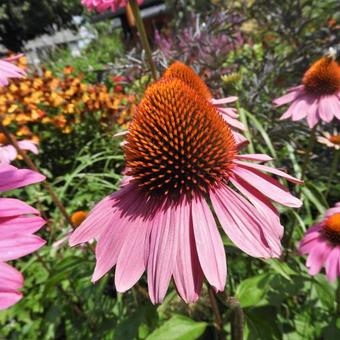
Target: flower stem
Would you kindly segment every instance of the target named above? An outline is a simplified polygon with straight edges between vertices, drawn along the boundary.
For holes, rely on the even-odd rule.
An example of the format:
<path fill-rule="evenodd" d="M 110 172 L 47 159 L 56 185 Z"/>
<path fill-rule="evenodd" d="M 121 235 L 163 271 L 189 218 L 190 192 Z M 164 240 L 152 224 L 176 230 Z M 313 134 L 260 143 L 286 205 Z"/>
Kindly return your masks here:
<path fill-rule="evenodd" d="M 150 66 L 151 72 L 154 79 L 155 80 L 157 80 L 157 73 L 155 65 L 152 58 L 152 54 L 151 49 L 148 38 L 146 33 L 145 28 L 138 4 L 137 4 L 136 0 L 129 0 L 129 2 L 136 24 L 136 26 L 140 36 L 141 43 L 146 54 L 146 57 Z"/>
<path fill-rule="evenodd" d="M 0 121 L 0 131 L 5 135 L 7 139 L 14 147 L 18 153 L 23 159 L 29 168 L 34 171 L 39 172 L 40 172 L 36 165 L 33 162 L 24 150 L 21 149 L 15 137 L 11 134 L 9 132 L 5 127 L 3 124 L 1 118 Z M 64 217 L 67 222 L 74 228 L 75 227 L 72 222 L 68 214 L 67 213 L 65 208 L 52 188 L 49 183 L 45 180 L 42 184 L 51 197 L 53 201 Z"/>
<path fill-rule="evenodd" d="M 242 340 L 243 338 L 244 316 L 244 314 L 239 302 L 236 297 L 229 297 L 227 301 L 228 304 L 231 309 L 231 339 L 234 340 Z"/>
<path fill-rule="evenodd" d="M 215 323 L 217 331 L 218 331 L 219 339 L 224 339 L 223 332 L 223 324 L 220 312 L 218 306 L 216 298 L 216 294 L 211 286 L 209 286 L 208 289 L 210 302 L 212 310 L 215 316 Z"/>
<path fill-rule="evenodd" d="M 302 168 L 302 179 L 304 179 L 307 167 L 310 159 L 310 155 L 313 149 L 315 142 L 317 124 L 316 126 L 312 128 L 309 141 L 308 147 L 307 147 Z"/>
<path fill-rule="evenodd" d="M 331 188 L 332 183 L 334 176 L 337 172 L 338 167 L 339 163 L 340 154 L 340 150 L 335 150 L 335 152 L 334 157 L 332 162 L 330 171 L 327 184 L 327 190 L 325 194 L 326 199 L 328 195 Z"/>

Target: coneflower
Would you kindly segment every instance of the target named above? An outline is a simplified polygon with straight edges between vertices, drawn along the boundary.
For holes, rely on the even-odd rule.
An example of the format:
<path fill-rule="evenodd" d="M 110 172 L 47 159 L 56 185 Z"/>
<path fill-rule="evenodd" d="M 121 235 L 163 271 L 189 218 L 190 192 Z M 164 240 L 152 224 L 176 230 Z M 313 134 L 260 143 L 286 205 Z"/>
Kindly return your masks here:
<path fill-rule="evenodd" d="M 280 242 L 283 232 L 278 213 L 272 204 L 271 200 L 290 207 L 301 207 L 301 201 L 290 194 L 284 186 L 263 172 L 269 172 L 296 183 L 301 182 L 282 171 L 260 164 L 272 158 L 261 154 L 240 155 L 231 130 L 213 105 L 180 79 L 162 79 L 148 88 L 138 108 L 130 127 L 124 147 L 127 175 L 120 190 L 105 198 L 95 206 L 87 218 L 73 233 L 70 239 L 71 246 L 96 239 L 96 266 L 92 279 L 95 283 L 116 264 L 115 283 L 117 291 L 122 292 L 132 288 L 146 269 L 150 299 L 154 303 L 162 302 L 172 277 L 181 297 L 188 303 L 196 301 L 199 297 L 204 277 L 218 292 L 224 289 L 227 273 L 225 251 L 214 215 L 214 210 L 221 226 L 234 244 L 251 256 L 263 258 L 279 257 L 281 253 Z"/>
<path fill-rule="evenodd" d="M 288 94 L 274 100 L 274 105 L 279 106 L 291 103 L 290 108 L 281 116 L 281 120 L 290 118 L 294 121 L 298 121 L 306 118 L 310 128 L 314 128 L 320 120 L 328 123 L 332 121 L 334 117 L 340 121 L 340 67 L 335 58 L 335 50 L 331 49 L 329 53 L 314 63 L 305 73 L 301 85 L 292 88 L 288 90 Z"/>

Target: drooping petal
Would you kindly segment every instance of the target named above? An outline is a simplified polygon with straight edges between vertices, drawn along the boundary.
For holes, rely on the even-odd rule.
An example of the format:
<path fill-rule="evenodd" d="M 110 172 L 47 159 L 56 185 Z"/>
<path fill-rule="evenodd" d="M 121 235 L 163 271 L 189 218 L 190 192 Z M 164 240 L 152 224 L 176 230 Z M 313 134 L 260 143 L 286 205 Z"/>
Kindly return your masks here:
<path fill-rule="evenodd" d="M 298 87 L 294 89 L 291 89 L 291 91 L 284 95 L 274 100 L 273 103 L 275 106 L 279 106 L 284 105 L 293 101 L 304 93 L 303 89 L 302 87 Z"/>
<path fill-rule="evenodd" d="M 0 290 L 0 310 L 2 310 L 6 309 L 15 304 L 22 299 L 23 295 L 17 291 L 15 290 L 7 289 L 3 289 L 5 290 Z M 0 83 L 1 85 L 1 81 L 0 79 Z"/>
<path fill-rule="evenodd" d="M 235 158 L 243 160 L 246 160 L 258 162 L 265 162 L 273 160 L 273 158 L 265 154 L 243 154 L 241 155 L 236 155 L 236 157 Z"/>
<path fill-rule="evenodd" d="M 268 172 L 284 178 L 291 182 L 298 184 L 303 184 L 303 181 L 296 178 L 288 174 L 287 173 L 277 169 L 263 165 L 245 162 L 235 160 L 234 162 L 242 167 L 256 169 L 262 171 Z"/>
<path fill-rule="evenodd" d="M 10 165 L 0 165 L 0 192 L 11 190 L 22 187 L 32 184 L 40 182 L 45 180 L 45 176 L 31 170 L 25 169 L 18 169 Z"/>
<path fill-rule="evenodd" d="M 214 105 L 221 105 L 228 104 L 234 102 L 238 100 L 238 97 L 236 96 L 229 96 L 231 97 L 227 97 L 220 99 L 211 99 L 211 103 Z"/>
<path fill-rule="evenodd" d="M 22 274 L 17 270 L 11 266 L 6 263 L 2 262 L 0 262 L 0 292 L 5 289 L 9 289 L 16 290 L 22 288 L 24 281 Z"/>
<path fill-rule="evenodd" d="M 38 154 L 39 152 L 39 151 L 36 144 L 33 142 L 29 140 L 22 140 L 24 141 L 19 141 L 18 144 L 20 148 L 20 149 L 30 151 L 34 154 Z"/>
<path fill-rule="evenodd" d="M 339 272 L 340 254 L 340 247 L 336 245 L 329 254 L 326 260 L 325 265 L 326 274 L 329 281 L 334 282 L 337 278 L 339 276 L 340 270 Z"/>
<path fill-rule="evenodd" d="M 181 203 L 177 204 L 165 204 L 157 214 L 153 222 L 150 240 L 149 252 L 147 268 L 148 286 L 150 298 L 153 303 L 161 303 L 163 300 L 167 290 L 172 275 L 174 271 L 178 246 L 179 230 L 181 222 L 181 216 L 180 211 L 181 207 Z"/>
<path fill-rule="evenodd" d="M 318 246 L 312 248 L 309 253 L 306 264 L 309 269 L 309 274 L 311 275 L 315 275 L 320 272 L 321 269 L 324 264 L 325 261 L 327 256 L 331 250 L 330 246 L 326 240 L 321 240 L 321 238 L 319 243 L 318 241 Z"/>
<path fill-rule="evenodd" d="M 307 121 L 309 128 L 312 128 L 319 122 L 320 118 L 318 114 L 319 100 L 318 98 L 317 100 L 310 105 L 307 116 Z"/>
<path fill-rule="evenodd" d="M 215 211 L 224 230 L 230 239 L 242 250 L 251 256 L 263 258 L 278 257 L 281 252 L 280 238 L 275 235 L 271 235 L 270 229 L 268 226 L 264 227 L 267 221 L 261 217 L 252 205 L 231 189 L 226 186 L 222 186 L 210 194 Z"/>
<path fill-rule="evenodd" d="M 39 212 L 35 209 L 27 204 L 17 199 L 9 198 L 0 198 L 0 218 L 4 218 L 22 215 L 23 214 L 39 214 Z"/>
<path fill-rule="evenodd" d="M 334 96 L 322 96 L 319 100 L 319 106 L 318 111 L 320 118 L 324 121 L 328 123 L 331 122 L 334 117 L 336 107 L 333 106 L 333 102 L 332 97 Z"/>
<path fill-rule="evenodd" d="M 14 233 L 11 235 L 6 235 L 5 239 L 0 238 L 0 261 L 7 261 L 16 259 L 27 255 L 35 251 L 44 245 L 47 242 L 35 235 L 23 235 Z"/>
<path fill-rule="evenodd" d="M 215 220 L 211 211 L 207 203 L 203 198 L 196 196 L 192 202 L 192 213 L 194 236 L 199 260 L 204 274 L 210 284 L 218 291 L 223 291 L 225 286 L 227 273 L 226 260 L 225 252 L 222 240 L 217 228 Z"/>
<path fill-rule="evenodd" d="M 317 99 L 315 96 L 311 96 L 311 95 L 306 94 L 301 96 L 297 99 L 294 102 L 291 106 L 292 114 L 292 119 L 293 121 L 297 121 L 302 119 L 306 117 L 308 113 L 308 111 L 310 107 Z"/>
<path fill-rule="evenodd" d="M 5 235 L 5 233 L 12 233 L 31 234 L 39 230 L 46 222 L 46 221 L 39 216 L 18 216 L 14 217 L 9 217 L 5 218 L 0 216 L 0 235 Z"/>
<path fill-rule="evenodd" d="M 200 265 L 195 242 L 191 212 L 190 205 L 185 201 L 182 206 L 180 213 L 181 214 L 179 228 L 179 237 L 176 261 L 173 276 L 178 291 L 183 300 L 187 303 L 194 303 L 199 297 L 201 291 L 203 280 L 203 273 Z"/>
<path fill-rule="evenodd" d="M 269 198 L 283 205 L 291 207 L 299 207 L 303 204 L 301 201 L 289 193 L 285 187 L 281 185 L 278 181 L 254 169 L 246 169 L 245 167 L 235 166 L 233 170 L 235 175 L 241 178 L 253 187 Z"/>

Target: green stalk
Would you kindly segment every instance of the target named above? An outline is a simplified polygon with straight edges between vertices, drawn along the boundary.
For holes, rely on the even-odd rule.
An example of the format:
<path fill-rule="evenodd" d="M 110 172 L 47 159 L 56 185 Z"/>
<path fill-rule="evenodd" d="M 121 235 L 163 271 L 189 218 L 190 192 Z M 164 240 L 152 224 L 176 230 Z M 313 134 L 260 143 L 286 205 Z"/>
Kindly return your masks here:
<path fill-rule="evenodd" d="M 307 168 L 309 163 L 310 157 L 310 155 L 313 149 L 315 143 L 316 137 L 316 132 L 317 124 L 311 131 L 309 142 L 307 149 L 305 154 L 304 161 L 302 168 L 302 179 L 304 179 Z"/>
<path fill-rule="evenodd" d="M 151 72 L 154 79 L 155 80 L 157 80 L 157 73 L 155 65 L 152 58 L 152 53 L 151 49 L 145 29 L 144 23 L 142 19 L 139 7 L 136 1 L 137 0 L 129 0 L 129 2 L 136 24 L 137 29 L 139 33 L 142 46 L 145 51 L 146 55 L 146 57 L 150 66 Z"/>
<path fill-rule="evenodd" d="M 330 174 L 329 175 L 327 185 L 327 190 L 325 194 L 326 199 L 328 195 L 331 188 L 332 183 L 334 176 L 337 172 L 339 163 L 340 150 L 335 150 L 335 152 L 333 160 L 331 166 Z"/>

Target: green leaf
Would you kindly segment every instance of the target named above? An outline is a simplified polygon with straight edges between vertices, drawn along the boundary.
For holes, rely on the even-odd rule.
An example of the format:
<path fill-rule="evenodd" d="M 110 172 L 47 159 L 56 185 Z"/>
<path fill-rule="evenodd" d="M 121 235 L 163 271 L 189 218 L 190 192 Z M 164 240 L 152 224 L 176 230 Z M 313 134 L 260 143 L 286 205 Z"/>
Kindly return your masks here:
<path fill-rule="evenodd" d="M 332 310 L 335 308 L 335 290 L 332 286 L 327 280 L 324 275 L 316 275 L 314 278 L 313 282 L 315 283 L 314 287 L 315 287 L 317 295 L 317 297 L 324 306 L 326 308 Z"/>
<path fill-rule="evenodd" d="M 236 296 L 240 302 L 241 308 L 249 307 L 260 306 L 268 304 L 266 297 L 266 295 L 269 290 L 269 283 L 273 278 L 272 274 L 264 273 L 248 279 L 244 280 L 238 287 L 236 291 Z"/>
<path fill-rule="evenodd" d="M 265 262 L 269 264 L 274 270 L 285 278 L 290 281 L 292 281 L 291 277 L 289 276 L 296 274 L 298 274 L 293 270 L 284 262 L 282 262 L 276 259 L 269 259 L 265 261 Z"/>
<path fill-rule="evenodd" d="M 180 315 L 176 315 L 166 322 L 147 337 L 147 340 L 158 340 L 162 339 L 173 340 L 193 340 L 199 338 L 204 332 L 207 326 L 207 322 L 196 322 L 184 316 Z"/>
<path fill-rule="evenodd" d="M 244 338 L 247 340 L 276 340 L 282 339 L 281 331 L 278 325 L 278 321 L 276 317 L 276 309 L 269 307 L 262 308 L 257 308 L 245 311 L 245 334 Z"/>

